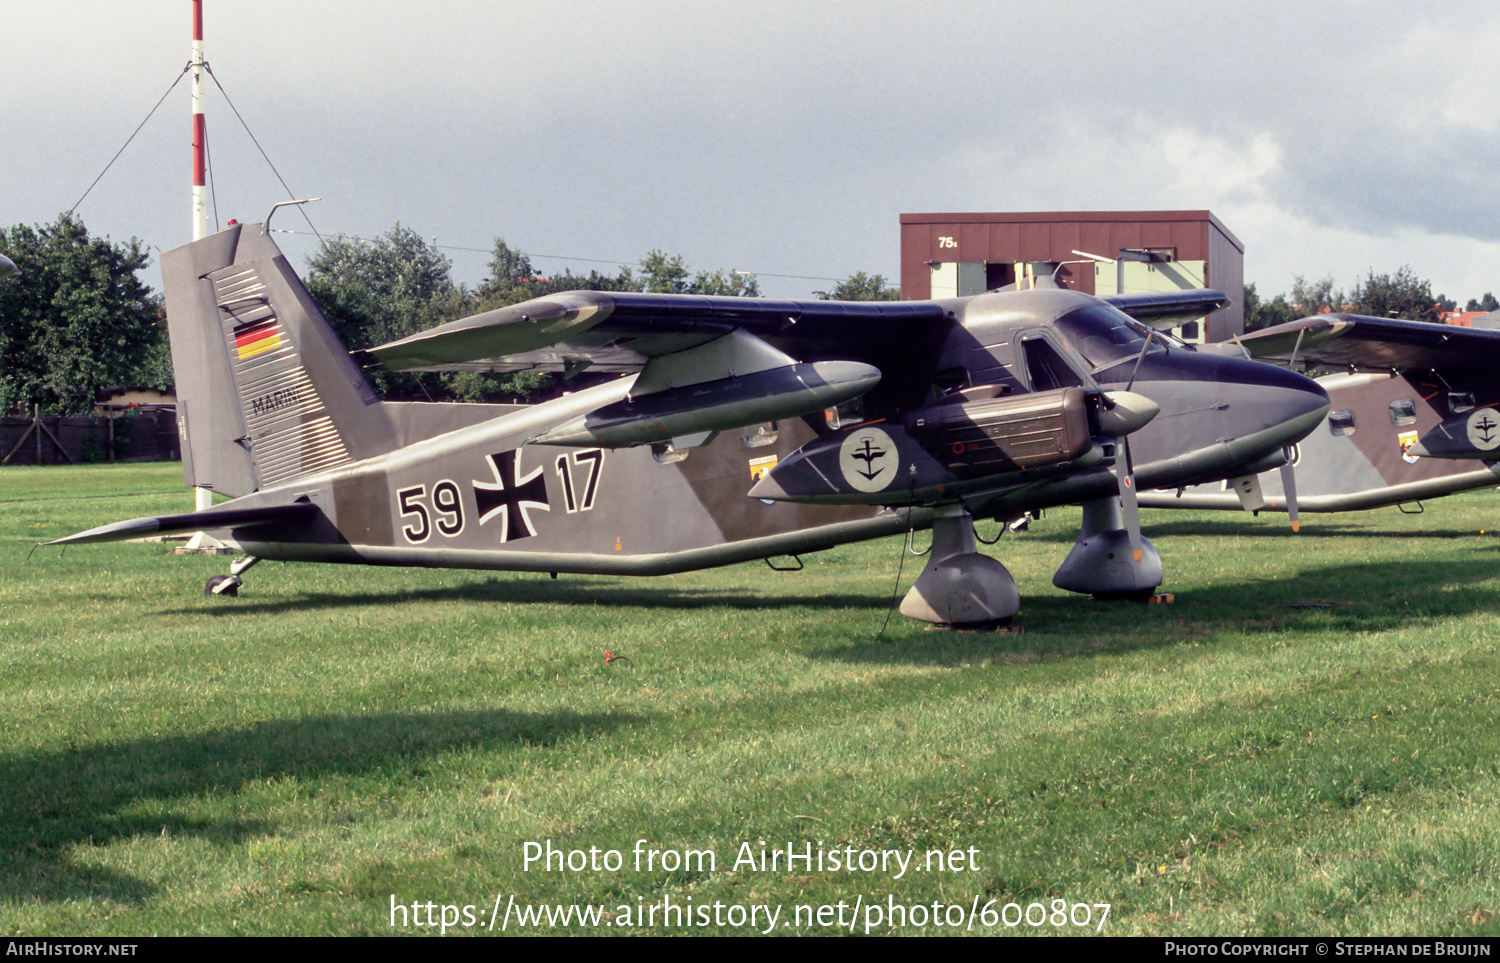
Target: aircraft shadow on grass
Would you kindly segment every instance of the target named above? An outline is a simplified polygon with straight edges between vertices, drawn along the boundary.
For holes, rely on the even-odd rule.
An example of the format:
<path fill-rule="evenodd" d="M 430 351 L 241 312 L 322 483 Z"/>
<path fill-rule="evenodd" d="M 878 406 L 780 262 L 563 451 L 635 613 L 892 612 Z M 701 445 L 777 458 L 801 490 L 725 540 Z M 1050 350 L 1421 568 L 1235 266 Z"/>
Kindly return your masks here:
<path fill-rule="evenodd" d="M 1285 539 L 1288 551 L 1294 551 L 1300 541 L 1333 538 L 1359 538 L 1389 540 L 1474 538 L 1475 530 L 1450 524 L 1441 528 L 1427 523 L 1413 530 L 1394 533 L 1387 529 L 1339 521 L 1331 516 L 1304 516 L 1301 532 L 1293 534 L 1274 517 L 1256 519 L 1247 517 L 1237 518 L 1226 514 L 1223 519 L 1186 519 L 1167 521 L 1147 520 L 1146 528 L 1149 537 L 1163 541 L 1160 548 L 1164 555 L 1171 557 L 1172 544 L 1165 539 L 1184 537 L 1235 537 Z M 1035 526 L 1019 538 L 1070 546 L 1076 537 L 1061 528 L 1054 530 Z"/>
<path fill-rule="evenodd" d="M 1325 516 L 1310 521 L 1304 516 L 1302 530 L 1293 536 L 1284 526 L 1276 526 L 1276 518 L 1244 521 L 1188 520 L 1151 524 L 1152 536 L 1163 538 L 1189 536 L 1222 537 L 1283 537 L 1289 540 L 1289 550 L 1294 550 L 1296 542 L 1304 539 L 1355 538 L 1389 540 L 1433 540 L 1472 537 L 1476 534 L 1473 529 L 1452 524 L 1442 527 L 1426 524 L 1408 531 L 1393 532 L 1388 529 L 1340 522 Z"/>
<path fill-rule="evenodd" d="M 174 813 L 174 801 L 236 794 L 251 782 L 284 778 L 308 780 L 383 772 L 420 779 L 433 757 L 459 749 L 554 745 L 568 739 L 590 739 L 643 720 L 630 714 L 557 712 L 545 714 L 489 710 L 439 713 L 380 713 L 360 716 L 330 715 L 267 721 L 252 726 L 161 738 L 145 738 L 0 758 L 0 899 L 9 904 L 33 899 L 51 902 L 90 898 L 139 903 L 160 892 L 155 883 L 112 870 L 81 865 L 72 857 L 75 846 L 96 847 L 140 837 L 178 836 L 199 839 L 221 848 L 278 830 L 274 821 L 259 819 L 194 820 Z"/>
<path fill-rule="evenodd" d="M 1393 563 L 1386 561 L 1311 567 L 1288 579 L 1241 578 L 1227 584 L 1184 591 L 1171 606 L 1148 606 L 1132 602 L 1095 602 L 1063 597 L 1034 597 L 1020 623 L 1028 627 L 1026 633 L 929 631 L 892 642 L 860 641 L 838 649 L 808 650 L 808 658 L 863 664 L 956 665 L 997 662 L 1027 662 L 1122 652 L 1174 644 L 1186 637 L 1204 639 L 1221 633 L 1270 632 L 1278 639 L 1285 633 L 1311 633 L 1321 638 L 1343 638 L 1356 633 L 1405 629 L 1432 620 L 1500 609 L 1500 587 L 1489 583 L 1500 580 L 1500 559 L 1488 553 L 1459 562 L 1449 559 Z M 1139 631 L 1157 621 L 1168 629 L 1161 632 Z M 1180 636 L 1169 629 L 1176 624 L 1183 628 Z"/>
<path fill-rule="evenodd" d="M 250 614 L 266 614 L 411 602 L 473 601 L 491 603 L 605 606 L 625 608 L 656 608 L 689 610 L 720 607 L 749 611 L 796 607 L 837 610 L 848 608 L 883 609 L 889 602 L 889 595 L 844 593 L 766 595 L 749 589 L 671 587 L 663 579 L 643 580 L 564 578 L 555 581 L 544 578 L 492 579 L 484 583 L 412 591 L 368 592 L 348 595 L 330 592 L 308 593 L 292 598 L 256 601 L 245 599 L 217 608 L 188 607 L 161 611 L 162 615 L 191 615 L 196 617 L 227 618 Z"/>

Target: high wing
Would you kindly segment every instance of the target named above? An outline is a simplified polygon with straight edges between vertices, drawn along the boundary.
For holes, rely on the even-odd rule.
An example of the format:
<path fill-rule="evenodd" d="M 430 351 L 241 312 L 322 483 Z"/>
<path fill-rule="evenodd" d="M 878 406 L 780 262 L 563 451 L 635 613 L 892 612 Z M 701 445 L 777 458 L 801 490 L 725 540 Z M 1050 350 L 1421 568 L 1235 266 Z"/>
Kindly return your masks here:
<path fill-rule="evenodd" d="M 1230 299 L 1216 290 L 1189 290 L 1100 296 L 1102 300 L 1118 308 L 1135 319 L 1158 328 L 1167 328 L 1200 318 L 1227 305 Z"/>
<path fill-rule="evenodd" d="M 1327 367 L 1404 371 L 1440 369 L 1449 380 L 1488 377 L 1500 355 L 1500 332 L 1421 322 L 1377 318 L 1347 314 L 1324 314 L 1282 324 L 1241 337 L 1240 342 L 1254 358 L 1285 363 L 1294 359 Z"/>
<path fill-rule="evenodd" d="M 455 321 L 370 350 L 369 354 L 391 370 L 446 369 L 459 366 L 498 370 L 562 370 L 586 361 L 597 370 L 641 370 L 650 359 L 695 348 L 739 329 L 779 347 L 791 341 L 803 346 L 797 355 L 811 358 L 820 346 L 860 360 L 888 359 L 894 346 L 929 333 L 932 327 L 952 320 L 937 302 L 839 302 L 585 291 L 573 291 L 546 296 Z M 853 345 L 848 332 L 856 324 L 861 336 Z"/>
<path fill-rule="evenodd" d="M 678 356 L 676 362 L 658 362 L 657 368 L 700 368 L 691 352 L 740 331 L 740 349 L 751 350 L 748 335 L 797 360 L 808 362 L 835 360 L 864 362 L 880 370 L 882 380 L 871 401 L 907 411 L 920 402 L 930 385 L 941 347 L 959 321 L 953 305 L 941 301 L 852 302 L 574 291 L 543 297 L 458 320 L 365 352 L 390 370 L 455 370 L 644 373 L 633 394 L 651 393 L 669 380 L 680 387 L 682 377 L 654 376 L 648 366 L 653 360 Z M 1114 296 L 1103 299 L 1141 321 L 1161 325 L 1199 317 L 1229 303 L 1218 291 L 1183 291 Z M 770 363 L 743 359 L 743 350 L 737 356 L 740 374 Z"/>
<path fill-rule="evenodd" d="M 652 358 L 687 350 L 741 329 L 781 348 L 797 344 L 802 355 L 830 352 L 864 361 L 888 360 L 899 346 L 910 347 L 913 339 L 928 340 L 936 327 L 945 329 L 953 324 L 954 312 L 941 302 L 852 302 L 573 291 L 550 295 L 465 318 L 368 350 L 368 354 L 391 370 L 530 370 L 563 371 L 586 364 L 596 371 L 638 371 Z M 1101 299 L 1148 323 L 1200 317 L 1229 303 L 1220 291 L 1189 291 L 1111 296 Z M 858 325 L 859 339 L 850 341 L 851 325 Z M 909 364 L 911 356 L 903 352 L 899 360 Z"/>
<path fill-rule="evenodd" d="M 589 416 L 588 425 L 572 424 L 543 437 L 545 443 L 597 444 L 616 447 L 687 437 L 782 418 L 807 415 L 867 393 L 877 405 L 910 409 L 928 392 L 940 347 L 954 324 L 952 312 L 936 302 L 837 302 L 575 291 L 539 298 L 456 321 L 368 351 L 370 356 L 394 371 L 444 369 L 639 372 L 627 403 Z M 633 404 L 651 395 L 647 410 Z"/>

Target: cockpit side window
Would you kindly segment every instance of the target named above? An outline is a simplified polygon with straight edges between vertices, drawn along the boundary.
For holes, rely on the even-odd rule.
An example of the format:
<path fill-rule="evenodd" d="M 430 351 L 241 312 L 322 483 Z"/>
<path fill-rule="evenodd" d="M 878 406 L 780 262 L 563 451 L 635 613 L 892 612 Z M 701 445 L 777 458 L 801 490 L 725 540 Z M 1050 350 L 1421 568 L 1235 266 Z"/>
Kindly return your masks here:
<path fill-rule="evenodd" d="M 1021 343 L 1033 391 L 1049 391 L 1071 386 L 1084 386 L 1084 378 L 1072 368 L 1052 344 L 1042 337 L 1023 338 Z"/>
<path fill-rule="evenodd" d="M 1151 329 L 1113 307 L 1102 304 L 1092 304 L 1069 313 L 1056 321 L 1055 326 L 1095 371 L 1111 366 L 1140 355 Z M 1158 331 L 1152 336 L 1153 342 L 1147 353 L 1152 354 L 1167 350 L 1166 342 L 1170 341 L 1174 349 L 1182 343 Z"/>

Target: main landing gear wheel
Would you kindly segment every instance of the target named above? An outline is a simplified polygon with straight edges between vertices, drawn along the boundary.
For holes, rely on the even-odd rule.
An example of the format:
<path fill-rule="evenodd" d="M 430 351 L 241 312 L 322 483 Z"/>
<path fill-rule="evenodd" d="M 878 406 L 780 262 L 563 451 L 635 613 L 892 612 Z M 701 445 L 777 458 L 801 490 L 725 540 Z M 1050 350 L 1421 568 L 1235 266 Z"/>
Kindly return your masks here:
<path fill-rule="evenodd" d="M 1120 499 L 1114 496 L 1106 496 L 1084 502 L 1082 524 L 1077 541 L 1053 577 L 1053 584 L 1065 590 L 1090 595 L 1099 600 L 1149 600 L 1163 580 L 1163 570 L 1159 554 L 1147 539 L 1140 538 L 1141 561 L 1134 561 L 1130 533 L 1125 526 Z"/>
<path fill-rule="evenodd" d="M 243 584 L 241 579 L 233 575 L 220 575 L 211 577 L 207 580 L 204 591 L 206 596 L 224 596 L 237 597 L 238 588 Z"/>
<path fill-rule="evenodd" d="M 972 516 L 961 504 L 936 507 L 932 526 L 933 540 L 928 563 L 901 603 L 899 611 L 909 618 L 941 625 L 968 626 L 1006 625 L 1019 612 L 1019 591 L 1008 570 L 996 560 L 977 553 Z"/>

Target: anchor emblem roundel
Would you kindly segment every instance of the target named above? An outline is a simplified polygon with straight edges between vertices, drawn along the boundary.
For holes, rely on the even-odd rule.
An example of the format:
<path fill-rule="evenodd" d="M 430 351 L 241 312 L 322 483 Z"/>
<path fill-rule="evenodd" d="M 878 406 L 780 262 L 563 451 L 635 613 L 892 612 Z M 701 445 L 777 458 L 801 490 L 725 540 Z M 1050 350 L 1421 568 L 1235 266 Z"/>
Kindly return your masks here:
<path fill-rule="evenodd" d="M 863 492 L 884 491 L 895 477 L 898 462 L 897 447 L 888 433 L 876 427 L 867 427 L 852 431 L 840 446 L 839 467 L 844 480 L 855 490 Z"/>
<path fill-rule="evenodd" d="M 1496 418 L 1495 409 L 1486 408 L 1475 411 L 1467 420 L 1466 431 L 1469 442 L 1478 450 L 1488 451 L 1500 446 L 1500 422 Z"/>

